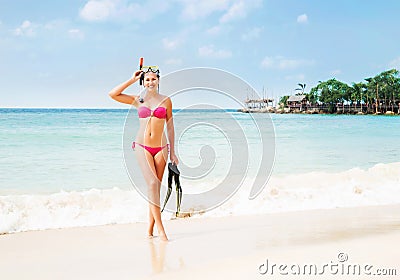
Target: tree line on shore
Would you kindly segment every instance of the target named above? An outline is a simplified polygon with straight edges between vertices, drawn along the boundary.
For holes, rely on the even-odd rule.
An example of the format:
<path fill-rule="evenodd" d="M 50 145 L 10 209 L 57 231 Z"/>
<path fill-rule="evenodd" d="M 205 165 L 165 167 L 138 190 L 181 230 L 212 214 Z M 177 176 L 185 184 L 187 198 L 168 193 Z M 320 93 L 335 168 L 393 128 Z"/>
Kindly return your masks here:
<path fill-rule="evenodd" d="M 318 85 L 312 88 L 309 93 L 305 93 L 305 84 L 299 84 L 301 92 L 296 95 L 304 95 L 308 106 L 324 106 L 329 113 L 335 113 L 340 105 L 354 106 L 354 108 L 358 107 L 367 112 L 380 112 L 383 110 L 389 110 L 394 111 L 395 109 L 399 110 L 400 102 L 400 82 L 399 71 L 395 69 L 391 69 L 383 72 L 373 77 L 365 78 L 364 81 L 349 85 L 334 78 L 324 81 L 319 81 Z M 282 105 L 287 104 L 288 96 L 283 96 L 279 101 Z"/>

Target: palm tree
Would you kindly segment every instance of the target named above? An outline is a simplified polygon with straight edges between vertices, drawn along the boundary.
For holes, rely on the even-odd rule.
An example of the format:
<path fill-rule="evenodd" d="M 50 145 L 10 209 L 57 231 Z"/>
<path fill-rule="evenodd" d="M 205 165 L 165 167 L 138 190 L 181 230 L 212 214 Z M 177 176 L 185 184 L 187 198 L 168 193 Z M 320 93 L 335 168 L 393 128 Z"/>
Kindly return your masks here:
<path fill-rule="evenodd" d="M 302 95 L 303 95 L 306 87 L 306 84 L 304 83 L 305 84 L 299 83 L 298 82 L 298 86 L 301 88 L 297 88 L 294 90 L 298 91 L 296 90 L 300 90 Z"/>
<path fill-rule="evenodd" d="M 383 72 L 373 77 L 365 79 L 368 83 L 367 86 L 367 90 L 371 95 L 375 96 L 376 112 L 378 114 L 378 106 L 382 103 L 386 111 L 389 104 L 388 103 L 387 98 L 392 97 L 392 101 L 394 98 L 394 94 L 393 94 L 396 90 L 398 83 L 400 82 L 400 78 L 398 78 L 399 71 L 395 69 L 391 69 Z M 393 101 L 389 102 L 390 103 Z"/>
<path fill-rule="evenodd" d="M 360 82 L 358 83 L 353 83 L 351 87 L 350 88 L 350 98 L 352 103 L 353 101 L 355 105 L 354 107 L 356 111 L 356 106 L 359 102 L 360 103 L 361 111 L 362 113 L 362 104 L 363 96 L 365 95 L 364 93 L 366 86 L 364 83 Z"/>
<path fill-rule="evenodd" d="M 368 82 L 367 87 L 367 92 L 371 98 L 371 100 L 375 99 L 375 111 L 376 115 L 378 113 L 379 97 L 379 85 L 377 79 L 377 77 L 370 77 L 372 78 L 368 78 L 364 79 Z M 374 93 L 375 91 L 375 98 L 373 98 L 374 94 Z"/>

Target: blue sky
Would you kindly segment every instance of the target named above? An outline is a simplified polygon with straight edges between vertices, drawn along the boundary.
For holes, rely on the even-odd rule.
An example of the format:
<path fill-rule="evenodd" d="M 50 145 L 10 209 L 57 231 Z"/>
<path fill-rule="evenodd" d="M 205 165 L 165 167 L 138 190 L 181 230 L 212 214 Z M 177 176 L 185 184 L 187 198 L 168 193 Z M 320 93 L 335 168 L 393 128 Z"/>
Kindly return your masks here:
<path fill-rule="evenodd" d="M 391 68 L 400 69 L 400 1 L 394 0 L 379 1 L 338 0 L 332 1 L 310 0 L 282 0 L 278 1 L 246 0 L 172 0 L 156 1 L 108 0 L 44 0 L 38 1 L 0 0 L 0 107 L 127 107 L 111 100 L 107 94 L 115 85 L 129 78 L 138 66 L 138 58 L 143 55 L 146 64 L 159 65 L 163 74 L 188 67 L 214 67 L 229 71 L 243 78 L 259 91 L 266 87 L 268 96 L 272 96 L 276 99 L 285 94 L 293 94 L 298 83 L 307 83 L 307 91 L 319 81 L 334 77 L 348 83 L 357 82 Z M 176 108 L 187 105 L 177 103 Z M 130 92 L 135 93 L 136 86 Z"/>

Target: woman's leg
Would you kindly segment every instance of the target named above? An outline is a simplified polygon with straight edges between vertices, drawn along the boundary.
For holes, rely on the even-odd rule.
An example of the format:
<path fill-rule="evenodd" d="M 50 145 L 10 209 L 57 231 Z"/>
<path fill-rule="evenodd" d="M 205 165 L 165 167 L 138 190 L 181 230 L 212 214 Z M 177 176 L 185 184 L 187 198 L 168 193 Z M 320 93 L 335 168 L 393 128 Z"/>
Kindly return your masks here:
<path fill-rule="evenodd" d="M 160 197 L 160 190 L 167 159 L 168 157 L 168 150 L 169 149 L 165 148 L 162 150 L 154 156 L 154 164 L 156 172 L 156 175 L 159 183 L 158 188 L 156 191 L 158 196 L 158 203 L 154 205 L 155 204 L 151 204 L 150 207 L 151 209 L 152 207 L 156 214 L 157 215 L 152 217 L 156 219 L 159 217 L 162 228 L 162 232 L 160 232 L 161 227 L 157 226 L 160 236 L 163 240 L 168 240 L 163 227 L 161 219 L 161 213 L 160 208 L 161 204 Z"/>
<path fill-rule="evenodd" d="M 149 228 L 148 232 L 149 236 L 153 236 L 152 235 L 154 224 L 156 224 L 161 240 L 168 240 L 163 226 L 161 218 L 160 205 L 160 189 L 162 177 L 165 168 L 167 155 L 167 149 L 164 149 L 157 154 L 154 158 L 149 152 L 144 149 L 136 149 L 136 155 L 145 180 L 147 184 L 148 188 L 149 210 Z"/>
<path fill-rule="evenodd" d="M 154 216 L 153 216 L 151 207 L 151 203 L 149 203 L 149 222 L 148 233 L 148 237 L 151 238 L 153 237 L 153 233 L 155 222 Z"/>

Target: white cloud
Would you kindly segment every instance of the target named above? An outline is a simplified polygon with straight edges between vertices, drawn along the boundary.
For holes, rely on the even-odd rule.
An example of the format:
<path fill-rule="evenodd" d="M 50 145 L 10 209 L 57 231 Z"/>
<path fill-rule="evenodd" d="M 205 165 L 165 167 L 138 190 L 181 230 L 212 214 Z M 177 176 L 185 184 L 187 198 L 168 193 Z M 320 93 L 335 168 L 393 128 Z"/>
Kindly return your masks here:
<path fill-rule="evenodd" d="M 162 41 L 163 47 L 167 50 L 173 50 L 177 49 L 177 48 L 180 44 L 180 40 L 178 39 L 172 40 L 174 39 L 163 38 Z"/>
<path fill-rule="evenodd" d="M 231 51 L 227 50 L 216 50 L 213 45 L 209 45 L 201 47 L 198 50 L 199 55 L 203 57 L 215 58 L 219 58 L 222 59 L 231 57 L 232 55 Z"/>
<path fill-rule="evenodd" d="M 245 5 L 246 4 L 242 1 L 241 1 L 233 4 L 225 14 L 220 18 L 220 22 L 223 23 L 231 21 L 237 18 L 242 18 L 246 16 Z"/>
<path fill-rule="evenodd" d="M 260 0 L 235 0 L 226 12 L 219 20 L 221 23 L 225 23 L 239 19 L 244 18 L 245 18 L 250 11 L 257 8 L 261 6 L 262 1 Z"/>
<path fill-rule="evenodd" d="M 200 1 L 186 0 L 178 0 L 183 6 L 182 15 L 183 19 L 194 20 L 204 18 L 215 12 L 220 11 L 224 11 L 228 9 L 230 4 L 231 0 L 204 0 Z"/>
<path fill-rule="evenodd" d="M 34 23 L 26 19 L 21 25 L 13 30 L 13 34 L 16 36 L 35 37 L 40 35 L 45 36 L 50 34 L 53 36 L 58 36 L 68 34 L 71 38 L 75 38 L 84 39 L 84 33 L 80 30 L 68 27 L 68 22 L 64 20 L 56 20 L 50 21 L 46 23 Z"/>
<path fill-rule="evenodd" d="M 214 26 L 206 30 L 206 33 L 210 35 L 216 35 L 220 34 L 221 30 L 222 30 L 221 26 L 217 25 L 218 26 Z"/>
<path fill-rule="evenodd" d="M 274 67 L 276 63 L 274 58 L 270 57 L 265 57 L 261 63 L 261 66 L 264 68 L 272 68 Z"/>
<path fill-rule="evenodd" d="M 114 1 L 110 0 L 89 0 L 85 5 L 80 12 L 80 16 L 84 19 L 88 21 L 100 21 L 108 19 L 111 15 L 115 14 L 116 10 L 115 4 Z"/>
<path fill-rule="evenodd" d="M 297 22 L 300 23 L 307 23 L 308 21 L 308 16 L 306 14 L 302 14 L 301 16 L 300 14 L 297 18 Z"/>
<path fill-rule="evenodd" d="M 260 34 L 261 34 L 262 28 L 258 27 L 256 27 L 252 29 L 245 33 L 243 33 L 241 37 L 243 41 L 248 41 L 259 38 Z"/>
<path fill-rule="evenodd" d="M 302 67 L 310 66 L 316 63 L 312 60 L 298 59 L 289 59 L 281 56 L 271 57 L 267 57 L 269 56 L 265 57 L 261 63 L 261 67 L 263 68 L 276 69 L 285 70 L 292 69 L 296 69 Z"/>
<path fill-rule="evenodd" d="M 400 70 L 400 57 L 398 57 L 396 58 L 390 62 L 389 63 L 389 67 L 391 68 L 395 68 L 399 70 Z"/>
<path fill-rule="evenodd" d="M 68 33 L 70 37 L 71 38 L 75 39 L 79 39 L 81 40 L 85 38 L 85 35 L 81 30 L 77 29 L 71 29 L 67 31 L 69 32 Z"/>
<path fill-rule="evenodd" d="M 170 7 L 173 1 L 169 1 L 165 0 L 164 1 L 152 0 L 147 0 L 145 1 L 141 1 L 138 3 L 133 3 L 126 6 L 122 5 L 119 8 L 117 12 L 117 17 L 130 20 L 135 19 L 140 21 L 145 22 L 161 14 L 165 13 Z"/>
<path fill-rule="evenodd" d="M 21 25 L 14 30 L 14 35 L 18 36 L 22 36 L 33 37 L 36 35 L 36 27 L 37 29 L 38 25 L 34 24 L 28 20 L 25 20 Z"/>
<path fill-rule="evenodd" d="M 199 1 L 189 0 L 177 0 L 183 7 L 181 15 L 183 19 L 188 20 L 197 20 L 205 18 L 217 12 L 222 13 L 222 15 L 219 19 L 220 23 L 226 23 L 238 19 L 245 18 L 251 10 L 253 10 L 261 5 L 262 0 L 203 0 Z"/>
<path fill-rule="evenodd" d="M 125 3 L 128 1 L 114 0 L 89 0 L 80 11 L 80 17 L 85 20 L 89 21 L 124 20 L 136 20 L 144 22 L 147 21 L 161 13 L 167 11 L 173 1 L 165 1 L 149 0 L 136 3 Z"/>
<path fill-rule="evenodd" d="M 331 73 L 332 76 L 336 76 L 342 73 L 340 69 L 335 69 L 337 70 L 332 70 Z"/>
<path fill-rule="evenodd" d="M 231 25 L 219 24 L 210 28 L 205 31 L 207 35 L 212 36 L 216 36 L 220 35 L 224 33 L 229 33 L 232 31 L 234 31 L 234 27 Z"/>
<path fill-rule="evenodd" d="M 57 30 L 65 28 L 68 24 L 69 23 L 65 20 L 53 20 L 44 24 L 43 27 L 46 30 Z"/>
<path fill-rule="evenodd" d="M 169 8 L 173 7 L 174 9 L 181 8 L 181 17 L 185 20 L 198 20 L 203 19 L 215 13 L 220 13 L 219 23 L 225 23 L 246 17 L 250 12 L 258 7 L 262 4 L 262 0 L 203 0 L 199 1 L 189 0 L 166 0 L 160 1 L 156 0 L 138 1 L 133 2 L 125 0 L 86 0 L 86 3 L 79 12 L 80 17 L 87 21 L 104 21 L 108 20 L 129 21 L 135 20 L 145 22 L 155 17 L 160 14 L 165 13 Z"/>

